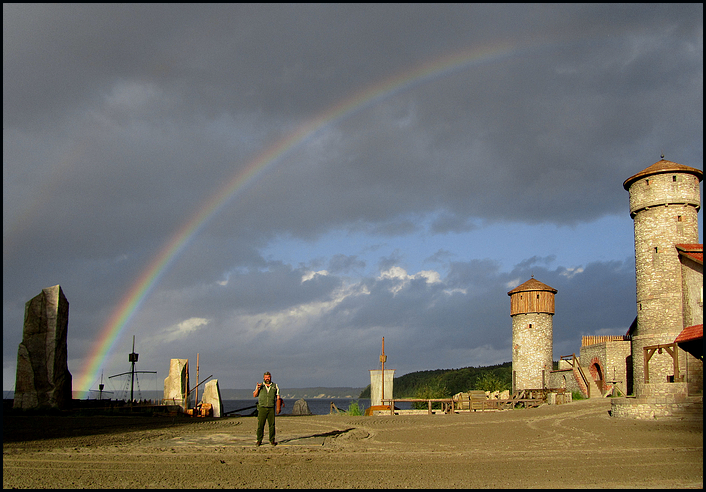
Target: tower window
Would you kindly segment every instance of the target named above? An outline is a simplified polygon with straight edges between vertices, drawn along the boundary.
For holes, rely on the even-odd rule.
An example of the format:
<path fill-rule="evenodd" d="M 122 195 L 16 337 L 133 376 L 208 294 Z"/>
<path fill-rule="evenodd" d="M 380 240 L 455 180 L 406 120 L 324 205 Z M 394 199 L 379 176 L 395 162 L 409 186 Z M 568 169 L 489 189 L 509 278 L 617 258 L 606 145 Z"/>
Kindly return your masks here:
<path fill-rule="evenodd" d="M 677 221 L 680 222 L 682 222 L 682 217 L 681 215 L 677 217 Z"/>
<path fill-rule="evenodd" d="M 654 247 L 654 253 L 659 253 L 659 249 L 658 247 Z"/>
<path fill-rule="evenodd" d="M 537 294 L 537 300 L 539 300 L 540 296 L 541 295 Z"/>
<path fill-rule="evenodd" d="M 532 329 L 532 324 L 529 324 L 529 328 Z"/>
<path fill-rule="evenodd" d="M 650 182 L 649 178 L 648 180 L 647 178 L 645 181 L 646 186 L 649 186 Z"/>
<path fill-rule="evenodd" d="M 673 176 L 673 182 L 676 182 L 677 180 L 677 176 Z"/>

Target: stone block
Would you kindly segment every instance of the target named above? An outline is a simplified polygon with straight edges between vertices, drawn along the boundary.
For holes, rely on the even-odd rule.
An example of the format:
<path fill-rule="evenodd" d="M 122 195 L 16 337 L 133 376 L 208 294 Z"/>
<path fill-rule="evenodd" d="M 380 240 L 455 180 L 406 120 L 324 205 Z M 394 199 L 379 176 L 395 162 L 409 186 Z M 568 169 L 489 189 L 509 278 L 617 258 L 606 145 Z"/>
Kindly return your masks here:
<path fill-rule="evenodd" d="M 13 408 L 23 409 L 42 408 L 67 409 L 71 407 L 72 395 L 72 377 L 68 369 L 67 341 L 69 304 L 60 286 L 56 285 L 45 289 L 25 304 L 25 311 L 23 337 L 18 349 L 15 390 Z"/>
<path fill-rule="evenodd" d="M 217 379 L 212 379 L 205 384 L 202 397 L 201 404 L 211 404 L 213 411 L 213 417 L 221 417 L 223 413 L 222 401 L 219 387 Z"/>
<path fill-rule="evenodd" d="M 294 404 L 292 411 L 292 415 L 311 415 L 312 413 L 309 408 L 308 403 L 303 399 L 298 399 Z"/>
<path fill-rule="evenodd" d="M 169 376 L 164 381 L 164 402 L 181 406 L 185 410 L 190 408 L 188 381 L 188 359 L 171 359 L 170 364 Z"/>

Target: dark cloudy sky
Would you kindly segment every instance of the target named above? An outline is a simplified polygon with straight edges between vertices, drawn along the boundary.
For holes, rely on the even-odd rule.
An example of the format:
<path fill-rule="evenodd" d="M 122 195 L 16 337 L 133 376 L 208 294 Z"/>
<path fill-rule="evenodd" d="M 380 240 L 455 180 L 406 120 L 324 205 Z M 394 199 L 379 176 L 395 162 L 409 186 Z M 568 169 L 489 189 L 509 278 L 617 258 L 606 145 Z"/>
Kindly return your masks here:
<path fill-rule="evenodd" d="M 13 389 L 26 300 L 59 283 L 70 303 L 69 368 L 76 381 L 111 316 L 165 246 L 229 182 L 282 141 L 291 143 L 201 223 L 136 308 L 101 367 L 107 376 L 128 370 L 132 336 L 136 336 L 140 370 L 159 371 L 147 389 L 160 388 L 172 358 L 200 359 L 202 376 L 213 374 L 222 388 L 247 388 L 269 369 L 281 387 L 368 385 L 368 369 L 378 369 L 381 339 L 385 337 L 388 366 L 400 375 L 418 370 L 486 365 L 511 361 L 511 322 L 507 292 L 532 276 L 558 290 L 554 323 L 554 357 L 579 352 L 581 335 L 624 334 L 635 315 L 633 231 L 623 181 L 661 158 L 703 169 L 703 5 L 685 5 L 61 5 L 3 5 L 3 389 Z"/>

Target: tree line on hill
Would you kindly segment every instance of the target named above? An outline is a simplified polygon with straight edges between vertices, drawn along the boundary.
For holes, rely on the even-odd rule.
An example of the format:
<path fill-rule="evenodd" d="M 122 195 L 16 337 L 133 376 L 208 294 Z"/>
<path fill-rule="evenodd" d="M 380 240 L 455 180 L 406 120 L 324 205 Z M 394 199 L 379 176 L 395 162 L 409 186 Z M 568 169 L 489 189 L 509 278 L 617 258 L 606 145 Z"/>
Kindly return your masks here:
<path fill-rule="evenodd" d="M 393 398 L 418 398 L 422 399 L 441 398 L 449 398 L 458 393 L 472 390 L 495 391 L 501 391 L 510 389 L 512 380 L 512 362 L 506 362 L 498 365 L 479 367 L 469 367 L 457 369 L 442 369 L 412 372 L 393 379 Z M 360 393 L 359 398 L 370 398 L 370 384 Z"/>

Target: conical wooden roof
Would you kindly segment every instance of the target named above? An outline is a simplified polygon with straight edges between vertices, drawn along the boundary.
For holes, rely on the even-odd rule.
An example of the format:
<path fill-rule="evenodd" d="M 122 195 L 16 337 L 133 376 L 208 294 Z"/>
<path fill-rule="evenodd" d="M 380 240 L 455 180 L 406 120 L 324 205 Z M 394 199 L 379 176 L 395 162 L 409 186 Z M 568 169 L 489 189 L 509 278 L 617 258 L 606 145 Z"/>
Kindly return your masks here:
<path fill-rule="evenodd" d="M 521 292 L 534 291 L 548 291 L 555 294 L 559 291 L 537 280 L 532 277 L 532 278 L 510 291 L 508 293 L 510 296 L 515 293 Z"/>
<path fill-rule="evenodd" d="M 644 177 L 657 174 L 677 172 L 682 173 L 687 173 L 696 175 L 700 182 L 703 178 L 703 172 L 702 170 L 679 164 L 668 160 L 663 159 L 625 180 L 623 184 L 625 190 L 629 190 L 632 183 Z"/>

